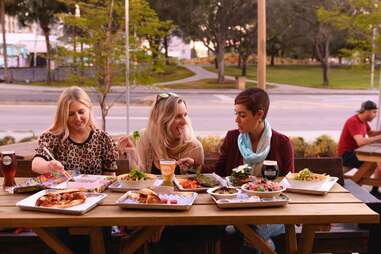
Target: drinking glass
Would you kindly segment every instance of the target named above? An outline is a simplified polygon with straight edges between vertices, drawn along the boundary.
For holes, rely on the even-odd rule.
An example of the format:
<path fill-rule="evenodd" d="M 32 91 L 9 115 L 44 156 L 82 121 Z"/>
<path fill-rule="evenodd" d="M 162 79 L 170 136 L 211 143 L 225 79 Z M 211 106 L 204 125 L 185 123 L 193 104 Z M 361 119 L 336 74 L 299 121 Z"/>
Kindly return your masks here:
<path fill-rule="evenodd" d="M 160 167 L 161 173 L 163 180 L 163 184 L 161 185 L 168 186 L 173 186 L 173 182 L 172 182 L 174 175 L 176 167 L 176 160 L 171 159 L 165 160 L 167 159 L 163 159 L 161 160 L 160 161 Z"/>

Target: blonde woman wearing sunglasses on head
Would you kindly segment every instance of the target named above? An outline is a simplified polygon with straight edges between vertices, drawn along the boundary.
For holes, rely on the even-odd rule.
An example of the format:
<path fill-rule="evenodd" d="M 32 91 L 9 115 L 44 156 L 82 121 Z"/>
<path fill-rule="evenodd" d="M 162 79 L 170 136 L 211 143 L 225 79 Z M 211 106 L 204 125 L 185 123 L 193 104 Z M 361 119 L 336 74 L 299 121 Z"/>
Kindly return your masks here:
<path fill-rule="evenodd" d="M 196 168 L 203 164 L 204 158 L 204 152 L 201 144 L 194 135 L 188 115 L 186 101 L 174 93 L 162 93 L 157 96 L 154 106 L 151 111 L 147 128 L 142 131 L 140 139 L 136 142 L 136 148 L 127 136 L 123 137 L 119 140 L 119 148 L 120 152 L 127 151 L 127 153 L 134 153 L 133 157 L 137 156 L 137 162 L 133 166 L 137 166 L 142 170 L 148 172 L 156 173 L 160 174 L 160 159 L 175 159 L 177 164 L 176 173 L 185 173 L 191 168 Z"/>

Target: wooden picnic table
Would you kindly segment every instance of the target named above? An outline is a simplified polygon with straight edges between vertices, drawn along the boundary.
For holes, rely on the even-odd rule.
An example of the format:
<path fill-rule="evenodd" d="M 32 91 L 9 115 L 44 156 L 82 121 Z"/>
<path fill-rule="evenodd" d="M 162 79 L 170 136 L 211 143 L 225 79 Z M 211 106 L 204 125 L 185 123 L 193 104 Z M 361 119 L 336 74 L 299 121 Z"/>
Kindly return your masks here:
<path fill-rule="evenodd" d="M 369 144 L 361 147 L 355 150 L 357 156 L 359 160 L 364 162 L 357 171 L 353 173 L 350 177 L 353 181 L 360 185 L 381 186 L 381 179 L 376 179 L 371 177 L 373 174 L 377 166 L 377 162 L 381 162 L 381 145 L 380 141 L 375 143 Z"/>
<path fill-rule="evenodd" d="M 252 244 L 265 253 L 274 253 L 249 225 L 254 224 L 285 224 L 289 253 L 311 253 L 315 231 L 327 229 L 330 223 L 378 223 L 379 216 L 344 188 L 337 184 L 326 196 L 319 196 L 291 193 L 287 193 L 290 199 L 289 204 L 283 207 L 263 208 L 228 209 L 224 210 L 217 208 L 208 194 L 200 194 L 191 209 L 186 211 L 140 210 L 130 210 L 120 209 L 114 202 L 123 194 L 107 192 L 108 196 L 100 205 L 84 215 L 69 215 L 29 211 L 23 211 L 15 206 L 16 202 L 28 196 L 30 194 L 16 194 L 12 195 L 0 191 L 0 227 L 29 227 L 49 246 L 58 253 L 73 253 L 69 249 L 53 236 L 48 233 L 44 228 L 53 227 L 86 227 L 91 228 L 90 239 L 92 253 L 104 253 L 104 244 L 100 227 L 118 225 L 140 226 L 144 228 L 128 242 L 122 245 L 122 253 L 134 253 L 143 243 L 164 226 L 171 225 L 234 225 L 245 237 Z M 301 241 L 297 245 L 295 230 L 295 224 L 303 224 Z"/>

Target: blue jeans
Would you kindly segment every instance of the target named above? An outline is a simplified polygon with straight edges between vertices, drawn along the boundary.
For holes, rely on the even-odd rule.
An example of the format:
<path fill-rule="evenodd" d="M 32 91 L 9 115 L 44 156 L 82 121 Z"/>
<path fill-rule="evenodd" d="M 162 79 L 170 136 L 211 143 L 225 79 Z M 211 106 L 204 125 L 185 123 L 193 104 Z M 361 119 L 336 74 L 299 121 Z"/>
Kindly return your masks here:
<path fill-rule="evenodd" d="M 271 237 L 275 237 L 281 234 L 285 233 L 285 228 L 283 224 L 263 224 L 261 225 L 251 225 L 251 226 L 262 239 L 268 242 L 268 243 L 273 250 L 275 250 L 275 246 L 273 241 L 272 241 Z M 259 250 L 251 248 L 246 242 L 241 250 L 241 254 L 258 254 L 262 253 Z"/>

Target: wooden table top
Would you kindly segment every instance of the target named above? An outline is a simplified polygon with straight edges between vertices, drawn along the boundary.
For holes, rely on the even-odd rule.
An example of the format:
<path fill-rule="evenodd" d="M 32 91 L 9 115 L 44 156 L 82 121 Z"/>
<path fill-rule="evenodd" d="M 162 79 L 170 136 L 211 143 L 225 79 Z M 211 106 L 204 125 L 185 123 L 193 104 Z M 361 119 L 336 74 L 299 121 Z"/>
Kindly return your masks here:
<path fill-rule="evenodd" d="M 356 153 L 373 154 L 377 154 L 381 155 L 381 142 L 377 142 L 373 143 L 366 145 L 360 147 L 355 150 Z"/>
<path fill-rule="evenodd" d="M 23 211 L 15 206 L 16 202 L 31 194 L 18 194 L 10 195 L 0 190 L 0 227 L 21 227 L 84 226 L 136 225 L 144 226 L 153 225 L 215 225 L 238 224 L 270 224 L 274 223 L 291 224 L 318 224 L 341 223 L 379 223 L 379 215 L 374 212 L 340 185 L 336 184 L 332 190 L 325 196 L 310 195 L 294 193 L 286 193 L 291 200 L 285 207 L 261 208 L 229 209 L 218 209 L 208 194 L 199 194 L 194 205 L 188 211 L 142 210 L 129 210 L 119 208 L 114 202 L 124 193 L 105 192 L 109 195 L 100 205 L 84 215 L 69 215 L 29 211 Z"/>

